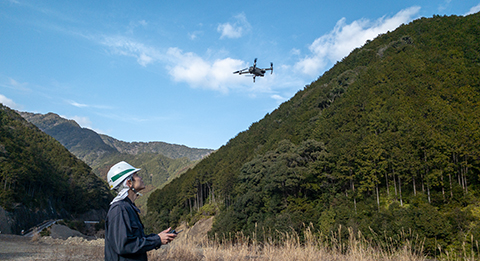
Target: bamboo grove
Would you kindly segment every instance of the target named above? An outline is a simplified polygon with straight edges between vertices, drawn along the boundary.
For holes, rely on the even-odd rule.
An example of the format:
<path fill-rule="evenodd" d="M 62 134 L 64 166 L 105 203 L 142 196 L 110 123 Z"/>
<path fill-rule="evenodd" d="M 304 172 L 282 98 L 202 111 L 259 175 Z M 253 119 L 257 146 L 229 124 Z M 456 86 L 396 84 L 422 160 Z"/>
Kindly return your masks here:
<path fill-rule="evenodd" d="M 475 242 L 480 238 L 480 60 L 480 15 L 422 18 L 380 36 L 355 50 L 323 75 L 247 130 L 240 133 L 217 151 L 162 189 L 155 192 L 149 197 L 147 223 L 149 228 L 156 229 L 174 225 L 183 220 L 193 222 L 202 215 L 216 215 L 212 235 L 239 231 L 253 235 L 260 229 L 286 231 L 293 229 L 299 232 L 307 224 L 313 224 L 318 233 L 327 234 L 341 227 L 360 231 L 372 240 L 392 239 L 408 230 L 411 235 L 424 239 L 425 250 L 432 255 L 440 248 L 459 249 L 466 246 L 478 251 Z"/>

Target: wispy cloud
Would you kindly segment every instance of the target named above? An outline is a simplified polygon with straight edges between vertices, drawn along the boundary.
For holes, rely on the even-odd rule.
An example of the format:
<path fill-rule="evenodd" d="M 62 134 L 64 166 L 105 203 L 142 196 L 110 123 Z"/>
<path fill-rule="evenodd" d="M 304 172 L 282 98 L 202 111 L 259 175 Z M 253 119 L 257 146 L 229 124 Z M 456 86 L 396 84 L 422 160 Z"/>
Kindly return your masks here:
<path fill-rule="evenodd" d="M 92 122 L 89 117 L 81 116 L 76 116 L 78 115 L 73 116 L 69 117 L 71 116 L 60 115 L 61 118 L 72 120 L 79 124 L 82 128 L 87 128 L 92 130 L 100 134 L 105 134 L 107 133 L 102 130 L 94 128 Z"/>
<path fill-rule="evenodd" d="M 65 102 L 75 107 L 80 108 L 87 108 L 104 109 L 112 109 L 112 107 L 103 105 L 95 105 L 79 103 L 75 101 L 71 100 L 65 100 Z"/>
<path fill-rule="evenodd" d="M 8 78 L 7 80 L 6 78 L 4 83 L 0 83 L 0 86 L 3 87 L 17 90 L 25 92 L 26 91 L 31 91 L 28 87 L 27 88 L 28 84 L 27 82 L 21 83 L 16 80 L 12 78 Z"/>
<path fill-rule="evenodd" d="M 16 4 L 20 4 L 20 2 L 16 0 L 7 0 L 11 3 Z"/>
<path fill-rule="evenodd" d="M 159 60 L 165 60 L 164 55 L 155 48 L 144 45 L 144 44 L 127 37 L 121 36 L 103 36 L 98 42 L 103 45 L 108 47 L 114 54 L 132 57 L 136 58 L 138 63 L 146 68 L 147 65 Z"/>
<path fill-rule="evenodd" d="M 69 101 L 69 104 L 79 108 L 84 108 L 89 106 L 85 104 L 81 104 L 74 101 Z"/>
<path fill-rule="evenodd" d="M 470 9 L 469 12 L 466 13 L 465 16 L 469 15 L 474 14 L 480 11 L 480 4 L 479 4 L 475 6 Z"/>
<path fill-rule="evenodd" d="M 199 35 L 203 35 L 203 31 L 195 31 L 191 33 L 188 33 L 189 38 L 192 40 L 193 40 L 197 39 Z"/>
<path fill-rule="evenodd" d="M 1 94 L 0 95 L 0 103 L 1 103 L 10 108 L 18 110 L 22 108 L 23 107 L 17 104 L 12 100 Z"/>
<path fill-rule="evenodd" d="M 241 37 L 251 29 L 251 26 L 247 20 L 245 15 L 246 14 L 242 13 L 240 14 L 235 16 L 234 18 L 235 22 L 231 23 L 229 23 L 229 22 L 218 25 L 217 30 L 221 35 L 220 39 L 227 38 L 239 38 Z"/>
<path fill-rule="evenodd" d="M 447 9 L 451 2 L 451 0 L 443 0 L 442 4 L 441 2 L 438 8 L 438 11 L 441 12 L 442 12 Z"/>
<path fill-rule="evenodd" d="M 127 33 L 133 33 L 136 28 L 139 27 L 146 27 L 148 26 L 148 22 L 144 20 L 139 20 L 141 21 L 131 21 L 128 26 L 127 29 Z"/>
<path fill-rule="evenodd" d="M 75 116 L 71 117 L 62 115 L 59 116 L 66 119 L 70 119 L 73 120 L 79 124 L 80 126 L 89 128 L 91 129 L 92 124 L 91 120 L 87 117 L 83 116 Z"/>
<path fill-rule="evenodd" d="M 362 46 L 366 41 L 374 38 L 380 34 L 395 29 L 402 24 L 413 20 L 420 10 L 420 7 L 412 7 L 401 11 L 391 18 L 387 18 L 383 17 L 373 22 L 367 19 L 357 20 L 348 25 L 345 18 L 340 19 L 333 30 L 329 33 L 318 38 L 309 46 L 310 54 L 295 64 L 295 70 L 311 76 L 318 76 L 327 65 L 338 61 L 347 55 L 355 48 Z"/>

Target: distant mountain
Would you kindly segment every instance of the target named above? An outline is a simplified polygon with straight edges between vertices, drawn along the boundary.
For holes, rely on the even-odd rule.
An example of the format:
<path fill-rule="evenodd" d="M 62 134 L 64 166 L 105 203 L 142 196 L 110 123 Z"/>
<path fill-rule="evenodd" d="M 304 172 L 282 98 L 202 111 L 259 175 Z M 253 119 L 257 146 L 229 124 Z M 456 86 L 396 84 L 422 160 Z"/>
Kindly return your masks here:
<path fill-rule="evenodd" d="M 126 142 L 115 139 L 106 135 L 99 134 L 87 128 L 83 128 L 74 121 L 63 118 L 54 113 L 42 114 L 38 114 L 26 112 L 17 112 L 28 121 L 34 124 L 46 133 L 50 135 L 59 141 L 70 151 L 90 165 L 94 165 L 97 158 L 103 154 L 116 153 L 124 153 L 133 155 L 137 155 L 143 153 L 150 153 L 161 154 L 172 159 L 177 159 L 185 157 L 192 161 L 201 159 L 211 153 L 213 149 L 202 149 L 192 148 L 182 145 L 171 144 L 163 142 Z"/>
<path fill-rule="evenodd" d="M 171 144 L 163 142 L 126 142 L 117 140 L 109 136 L 100 134 L 100 136 L 104 142 L 106 144 L 116 149 L 120 152 L 135 155 L 143 153 L 152 153 L 161 154 L 172 159 L 187 158 L 192 161 L 199 160 L 213 152 L 213 150 L 209 149 L 203 149 L 191 148 L 184 145 Z"/>
<path fill-rule="evenodd" d="M 147 189 L 143 192 L 147 193 L 153 189 L 161 187 L 171 179 L 178 176 L 189 168 L 193 167 L 200 159 L 210 154 L 214 150 L 192 148 L 182 145 L 178 145 L 161 142 L 126 142 L 120 141 L 106 135 L 101 135 L 87 128 L 83 128 L 74 121 L 63 118 L 54 113 L 42 114 L 38 114 L 26 112 L 17 112 L 28 121 L 34 124 L 40 129 L 57 140 L 66 147 L 69 151 L 89 165 L 98 176 L 106 181 L 106 175 L 110 167 L 119 161 L 124 160 L 135 166 L 143 170 L 139 173 L 143 176 Z M 145 209 L 146 197 L 138 201 L 141 208 Z"/>
<path fill-rule="evenodd" d="M 291 233 L 293 229 L 303 238 L 302 231 L 311 224 L 315 235 L 335 235 L 334 240 L 348 240 L 350 236 L 361 234 L 369 242 L 388 247 L 388 251 L 407 248 L 432 256 L 446 256 L 458 253 L 458 260 L 467 249 L 478 257 L 480 250 L 476 244 L 480 236 L 480 13 L 464 16 L 422 18 L 384 34 L 356 49 L 316 80 L 299 91 L 291 99 L 235 137 L 217 151 L 162 189 L 153 192 L 148 201 L 147 227 L 158 229 L 161 225 L 175 226 L 181 219 L 190 222 L 205 214 L 216 214 L 211 234 L 220 239 L 222 234 L 228 237 L 240 231 L 254 240 L 275 238 L 267 232 L 277 231 Z"/>
<path fill-rule="evenodd" d="M 7 233 L 19 233 L 21 229 L 27 229 L 46 219 L 69 218 L 91 212 L 95 210 L 99 211 L 96 217 L 103 217 L 108 209 L 109 203 L 113 197 L 110 193 L 107 184 L 95 175 L 90 167 L 72 154 L 55 139 L 41 131 L 34 125 L 28 122 L 14 111 L 0 104 L 0 230 Z"/>
<path fill-rule="evenodd" d="M 72 120 L 65 119 L 54 113 L 42 114 L 38 114 L 26 112 L 17 112 L 28 121 L 32 123 L 47 134 L 53 137 L 57 140 L 71 152 L 90 166 L 95 169 L 100 164 L 103 157 L 113 154 L 118 153 L 116 149 L 106 144 L 101 137 L 95 132 L 87 128 L 83 128 L 74 121 Z"/>

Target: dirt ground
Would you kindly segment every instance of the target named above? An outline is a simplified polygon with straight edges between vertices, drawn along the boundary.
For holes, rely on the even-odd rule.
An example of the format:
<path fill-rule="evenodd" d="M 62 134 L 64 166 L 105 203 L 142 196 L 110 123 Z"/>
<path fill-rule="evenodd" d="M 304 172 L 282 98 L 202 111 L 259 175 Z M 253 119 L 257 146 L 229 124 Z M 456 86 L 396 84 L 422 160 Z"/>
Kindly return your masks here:
<path fill-rule="evenodd" d="M 23 260 L 27 261 L 40 260 L 104 260 L 104 243 L 103 239 L 88 241 L 80 237 L 72 237 L 65 240 L 61 239 L 54 239 L 50 237 L 44 237 L 40 238 L 36 237 L 32 238 L 15 235 L 0 234 L 0 260 Z"/>
<path fill-rule="evenodd" d="M 17 235 L 5 234 L 0 234 L 0 260 L 25 261 L 48 260 L 67 260 L 74 261 L 87 260 L 91 261 L 104 260 L 104 239 L 90 239 L 77 235 L 78 231 L 73 231 L 64 226 L 56 225 L 51 228 L 51 236 L 45 237 L 36 236 L 32 237 L 25 237 Z M 185 240 L 188 236 L 189 240 L 200 241 L 205 237 L 206 233 L 212 226 L 213 218 L 203 220 L 199 221 L 196 225 L 189 229 L 183 225 L 175 229 L 180 230 L 184 230 L 178 237 L 176 241 Z"/>

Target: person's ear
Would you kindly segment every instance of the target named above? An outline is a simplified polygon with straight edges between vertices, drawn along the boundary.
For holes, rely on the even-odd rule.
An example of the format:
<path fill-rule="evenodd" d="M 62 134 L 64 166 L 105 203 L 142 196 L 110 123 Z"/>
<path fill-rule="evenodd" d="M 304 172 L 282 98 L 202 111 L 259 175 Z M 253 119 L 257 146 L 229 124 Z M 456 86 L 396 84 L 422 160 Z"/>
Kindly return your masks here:
<path fill-rule="evenodd" d="M 132 185 L 132 180 L 127 180 L 126 185 L 130 188 L 131 188 L 133 184 Z"/>

